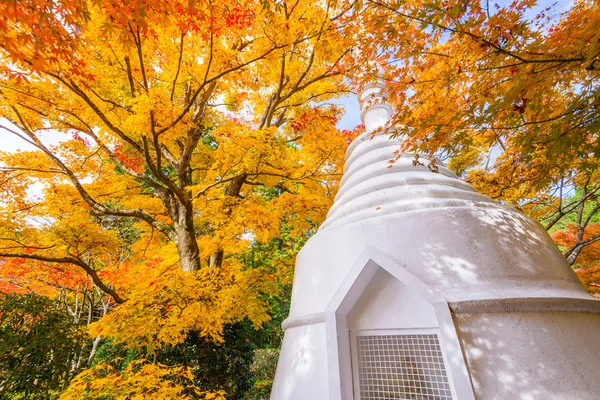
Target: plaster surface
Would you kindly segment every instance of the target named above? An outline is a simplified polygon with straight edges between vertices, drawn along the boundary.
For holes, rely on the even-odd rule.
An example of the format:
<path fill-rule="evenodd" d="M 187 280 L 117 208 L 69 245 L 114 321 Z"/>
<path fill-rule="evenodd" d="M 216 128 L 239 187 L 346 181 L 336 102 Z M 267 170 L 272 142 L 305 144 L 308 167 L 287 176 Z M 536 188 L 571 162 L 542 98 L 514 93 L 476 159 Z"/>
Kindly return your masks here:
<path fill-rule="evenodd" d="M 293 327 L 286 330 L 279 358 L 285 362 L 279 362 L 277 368 L 277 378 L 273 386 L 271 399 L 327 399 L 329 388 L 326 351 L 327 345 L 326 340 L 325 323 L 320 323 Z"/>
<path fill-rule="evenodd" d="M 404 284 L 394 278 L 387 272 L 380 269 L 375 275 L 353 308 L 347 316 L 347 328 L 352 330 L 393 329 L 437 328 L 438 324 L 433 306 L 420 297 Z M 391 303 L 395 307 L 389 307 Z"/>
<path fill-rule="evenodd" d="M 600 368 L 600 359 L 598 355 L 598 328 L 600 324 L 600 315 L 588 313 L 558 312 L 524 313 L 458 314 L 456 320 L 460 339 L 463 345 L 474 388 L 479 399 L 500 400 L 512 399 L 527 400 L 591 400 L 599 398 L 597 372 Z"/>

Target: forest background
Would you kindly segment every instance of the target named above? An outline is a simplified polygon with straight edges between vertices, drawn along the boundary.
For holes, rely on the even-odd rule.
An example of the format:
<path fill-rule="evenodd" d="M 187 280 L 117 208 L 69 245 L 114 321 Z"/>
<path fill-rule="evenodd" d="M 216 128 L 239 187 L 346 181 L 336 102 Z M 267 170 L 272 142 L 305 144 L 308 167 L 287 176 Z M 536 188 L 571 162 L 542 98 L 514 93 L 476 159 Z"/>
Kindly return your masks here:
<path fill-rule="evenodd" d="M 386 81 L 388 100 L 395 109 L 392 124 L 406 141 L 390 161 L 412 150 L 432 160 L 431 170 L 441 161 L 480 192 L 536 218 L 547 229 L 585 286 L 595 297 L 600 295 L 600 213 L 598 167 L 600 104 L 600 8 L 596 0 L 541 4 L 528 0 L 498 3 L 449 0 L 276 1 L 198 0 L 25 0 L 0 2 L 0 130 L 4 142 L 0 156 L 0 398 L 123 399 L 127 398 L 252 399 L 268 398 L 282 333 L 279 325 L 288 313 L 295 255 L 322 222 L 335 196 L 347 146 L 363 127 L 339 127 L 350 97 L 378 76 Z M 22 151 L 7 151 L 12 137 L 23 142 Z"/>

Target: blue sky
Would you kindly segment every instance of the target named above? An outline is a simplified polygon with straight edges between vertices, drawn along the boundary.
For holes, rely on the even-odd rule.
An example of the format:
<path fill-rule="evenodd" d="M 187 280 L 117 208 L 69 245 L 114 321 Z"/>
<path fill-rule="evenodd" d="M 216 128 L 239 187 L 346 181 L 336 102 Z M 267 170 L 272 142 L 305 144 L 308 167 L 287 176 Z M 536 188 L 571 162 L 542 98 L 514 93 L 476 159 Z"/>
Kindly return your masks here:
<path fill-rule="evenodd" d="M 339 98 L 330 102 L 344 107 L 346 111 L 344 116 L 337 124 L 338 129 L 347 129 L 352 130 L 358 125 L 362 123 L 360 119 L 360 110 L 358 101 L 356 95 L 350 94 L 351 95 L 346 95 Z"/>

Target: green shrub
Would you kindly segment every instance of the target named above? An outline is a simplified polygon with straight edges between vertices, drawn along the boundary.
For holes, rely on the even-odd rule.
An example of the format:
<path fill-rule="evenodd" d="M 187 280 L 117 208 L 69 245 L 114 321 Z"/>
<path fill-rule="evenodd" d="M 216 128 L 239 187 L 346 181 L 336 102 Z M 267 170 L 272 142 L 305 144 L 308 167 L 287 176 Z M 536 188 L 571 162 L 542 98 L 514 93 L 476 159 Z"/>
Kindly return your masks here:
<path fill-rule="evenodd" d="M 251 369 L 255 378 L 254 385 L 247 395 L 247 400 L 269 400 L 279 354 L 279 349 L 257 349 L 254 353 L 254 358 Z"/>
<path fill-rule="evenodd" d="M 0 296 L 0 399 L 49 399 L 55 396 L 77 371 L 75 367 L 85 344 L 85 335 L 82 329 L 73 324 L 73 319 L 65 310 L 54 301 L 42 296 L 31 294 L 6 294 Z"/>

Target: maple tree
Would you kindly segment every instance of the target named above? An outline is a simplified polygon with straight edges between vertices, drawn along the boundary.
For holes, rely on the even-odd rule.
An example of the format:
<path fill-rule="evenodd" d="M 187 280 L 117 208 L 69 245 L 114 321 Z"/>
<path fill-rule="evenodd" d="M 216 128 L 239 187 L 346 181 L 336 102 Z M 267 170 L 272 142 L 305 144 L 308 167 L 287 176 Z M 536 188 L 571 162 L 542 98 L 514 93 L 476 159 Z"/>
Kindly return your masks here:
<path fill-rule="evenodd" d="M 590 225 L 586 227 L 585 231 L 579 228 L 576 224 L 568 223 L 565 229 L 557 231 L 552 235 L 553 239 L 562 247 L 564 248 L 569 260 L 577 260 L 577 262 L 572 262 L 575 272 L 588 291 L 596 297 L 600 297 L 600 245 L 595 237 L 599 236 L 600 230 L 600 224 L 596 223 Z M 577 249 L 577 256 L 569 257 L 573 253 L 573 249 Z"/>
<path fill-rule="evenodd" d="M 40 180 L 59 174 L 69 185 L 55 189 L 73 192 L 60 194 L 82 199 L 86 206 L 81 210 L 100 216 L 128 217 L 137 219 L 175 244 L 183 271 L 196 271 L 201 263 L 200 250 L 194 211 L 210 200 L 226 219 L 235 219 L 234 207 L 259 214 L 265 207 L 252 197 L 251 185 L 276 187 L 293 194 L 295 182 L 327 182 L 325 167 L 337 146 L 335 129 L 322 121 L 335 121 L 337 110 L 330 108 L 310 108 L 308 101 L 339 93 L 341 59 L 348 50 L 332 22 L 334 11 L 298 3 L 292 8 L 281 6 L 265 7 L 256 2 L 224 4 L 163 2 L 129 6 L 117 2 L 85 7 L 87 17 L 68 37 L 76 36 L 71 53 L 63 56 L 76 66 L 62 64 L 61 53 L 48 46 L 44 52 L 24 39 L 19 26 L 4 35 L 6 43 L 18 42 L 19 53 L 7 51 L 11 59 L 4 67 L 2 115 L 20 129 L 4 128 L 37 147 L 41 152 L 6 157 L 4 173 L 29 170 L 28 178 Z M 38 133 L 48 129 L 69 132 L 74 138 L 55 149 L 43 145 Z M 212 264 L 220 264 L 224 237 L 213 242 Z M 246 231 L 266 232 L 265 228 L 246 218 Z M 212 222 L 205 232 L 227 222 L 201 216 Z M 215 103 L 221 103 L 243 118 L 220 109 Z M 117 194 L 98 191 L 99 187 L 122 191 Z M 244 207 L 235 207 L 245 189 Z M 81 183 L 86 177 L 94 181 L 90 184 Z"/>
<path fill-rule="evenodd" d="M 100 364 L 84 372 L 76 377 L 69 388 L 61 395 L 60 399 L 96 399 L 115 398 L 142 399 L 150 398 L 165 399 L 193 399 L 198 398 L 220 400 L 225 400 L 224 392 L 208 392 L 202 391 L 193 385 L 192 380 L 193 376 L 190 370 L 179 367 L 169 367 L 160 364 L 150 363 L 145 360 L 137 360 L 130 363 L 123 373 L 116 372 L 109 364 Z"/>
<path fill-rule="evenodd" d="M 600 206 L 596 193 L 598 188 L 591 184 L 581 188 L 572 196 L 568 198 L 565 207 L 559 204 L 557 208 L 563 212 L 564 216 L 554 208 L 543 205 L 535 205 L 536 212 L 545 212 L 552 218 L 547 227 L 551 225 L 552 237 L 562 249 L 568 262 L 573 266 L 576 273 L 584 285 L 593 296 L 600 296 L 600 212 Z M 543 221 L 549 219 L 546 215 L 539 219 Z"/>
<path fill-rule="evenodd" d="M 304 235 L 324 218 L 335 193 L 347 140 L 334 126 L 343 111 L 325 100 L 350 91 L 343 78 L 345 59 L 351 49 L 351 38 L 341 32 L 349 6 L 332 2 L 317 5 L 302 1 L 291 3 L 263 1 L 144 1 L 132 3 L 117 0 L 100 2 L 34 0 L 1 4 L 0 36 L 2 59 L 0 91 L 1 134 L 17 136 L 36 150 L 0 154 L 0 271 L 3 290 L 89 298 L 94 317 L 89 321 L 92 338 L 106 337 L 152 355 L 164 348 L 181 344 L 192 330 L 220 342 L 224 326 L 247 317 L 257 327 L 270 318 L 264 294 L 276 292 L 275 275 L 261 267 L 248 268 L 241 257 L 251 243 L 267 243 L 279 235 L 282 224 L 295 235 Z M 53 146 L 43 142 L 45 131 L 64 132 L 64 140 Z M 171 372 L 156 365 L 148 376 L 167 380 Z M 117 375 L 136 386 L 137 370 L 120 371 Z M 120 378 L 104 372 L 97 388 Z M 164 386 L 176 394 L 178 386 Z"/>
<path fill-rule="evenodd" d="M 33 145 L 40 151 L 3 155 L 5 218 L 3 241 L 14 244 L 2 256 L 76 265 L 92 277 L 94 283 L 120 303 L 124 300 L 98 277 L 99 264 L 115 265 L 123 259 L 118 239 L 101 225 L 108 218 L 130 218 L 145 224 L 137 226 L 146 241 L 161 242 L 159 235 L 175 245 L 182 271 L 198 271 L 202 259 L 212 266 L 220 267 L 226 246 L 235 248 L 244 232 L 265 240 L 277 231 L 280 218 L 272 213 L 321 215 L 332 197 L 321 195 L 334 187 L 343 140 L 333 126 L 340 112 L 334 107 L 311 107 L 309 101 L 325 99 L 344 90 L 340 78 L 341 60 L 348 46 L 333 24 L 335 9 L 312 7 L 298 2 L 292 7 L 249 2 L 245 4 L 154 2 L 133 5 L 107 2 L 97 5 L 76 3 L 86 18 L 67 18 L 64 24 L 50 20 L 51 32 L 40 31 L 40 23 L 29 33 L 27 22 L 3 30 L 5 57 L 1 115 L 13 123 L 3 129 Z M 66 132 L 73 138 L 54 147 L 44 146 L 39 133 L 49 129 Z M 34 181 L 45 183 L 43 202 L 27 199 L 27 189 Z M 53 219 L 43 230 L 26 222 L 34 215 Z M 270 186 L 282 194 L 268 203 L 259 192 Z M 20 18 L 28 9 L 4 4 Z M 53 46 L 62 46 L 66 36 L 70 51 L 65 54 Z M 40 15 L 49 18 L 62 11 L 57 9 Z"/>

